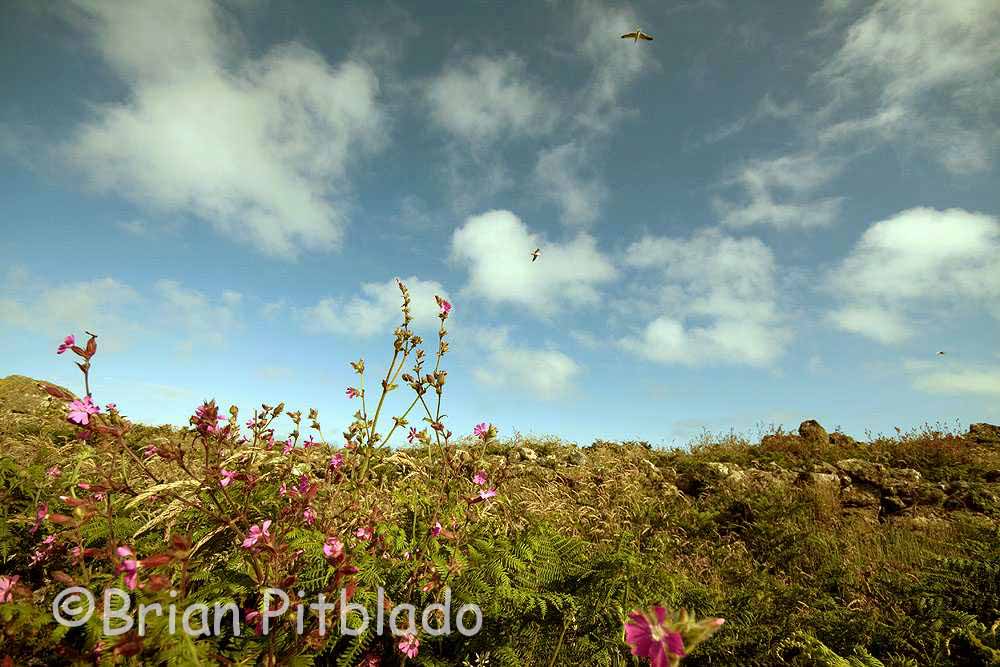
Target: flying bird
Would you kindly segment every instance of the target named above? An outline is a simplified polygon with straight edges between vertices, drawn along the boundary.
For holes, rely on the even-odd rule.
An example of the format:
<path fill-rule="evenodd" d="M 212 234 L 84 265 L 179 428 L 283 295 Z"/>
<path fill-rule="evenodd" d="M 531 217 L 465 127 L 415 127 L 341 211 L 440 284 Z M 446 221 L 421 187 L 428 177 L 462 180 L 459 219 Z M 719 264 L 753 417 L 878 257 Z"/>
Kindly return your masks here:
<path fill-rule="evenodd" d="M 940 351 L 936 354 L 939 356 L 944 356 L 945 354 L 945 352 L 944 351 Z"/>
<path fill-rule="evenodd" d="M 541 253 L 540 248 L 536 248 L 531 254 L 531 259 L 533 263 L 537 260 Z"/>
<path fill-rule="evenodd" d="M 635 31 L 622 35 L 621 38 L 626 39 L 624 38 L 633 39 L 636 44 L 640 39 L 648 41 L 652 41 L 653 37 L 652 36 L 642 32 L 638 26 Z"/>

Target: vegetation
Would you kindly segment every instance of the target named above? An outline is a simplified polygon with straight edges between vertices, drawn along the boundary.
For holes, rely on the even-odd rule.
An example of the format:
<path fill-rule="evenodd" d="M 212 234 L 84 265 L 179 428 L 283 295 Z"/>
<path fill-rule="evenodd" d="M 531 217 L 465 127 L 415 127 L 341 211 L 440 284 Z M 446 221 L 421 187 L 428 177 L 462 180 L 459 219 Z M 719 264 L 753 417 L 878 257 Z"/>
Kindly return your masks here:
<path fill-rule="evenodd" d="M 631 610 L 662 606 L 726 620 L 715 635 L 689 652 L 683 665 L 886 665 L 983 665 L 1000 663 L 1000 444 L 934 428 L 861 443 L 807 421 L 798 434 L 772 433 L 756 445 L 738 437 L 706 437 L 684 450 L 660 450 L 643 443 L 596 442 L 583 448 L 553 440 L 501 439 L 486 422 L 461 438 L 452 432 L 442 409 L 449 303 L 440 300 L 441 327 L 432 366 L 409 327 L 408 294 L 401 284 L 404 306 L 389 368 L 369 388 L 364 360 L 352 363 L 359 381 L 346 392 L 359 411 L 340 439 L 325 438 L 317 415 L 264 404 L 247 416 L 209 401 L 198 407 L 187 429 L 132 424 L 113 404 L 101 407 L 62 388 L 14 376 L 0 382 L 0 656 L 5 664 L 196 664 L 637 665 L 623 634 Z M 264 595 L 267 587 L 303 593 L 303 602 L 339 596 L 372 611 L 410 602 L 419 611 L 450 596 L 452 624 L 460 606 L 471 602 L 482 609 L 482 627 L 476 634 L 376 633 L 373 622 L 358 637 L 341 634 L 336 607 L 320 633 L 319 615 L 306 609 L 302 632 L 296 630 L 296 598 L 267 634 L 255 631 L 279 601 Z M 104 634 L 100 611 L 78 628 L 58 625 L 51 604 L 61 590 L 74 585 L 97 591 L 114 586 L 128 591 L 132 612 L 141 604 L 177 605 L 233 603 L 245 620 L 239 636 L 225 620 L 219 633 L 194 638 L 169 631 L 168 616 L 148 615 L 143 637 L 135 627 L 115 637 Z M 78 355 L 85 382 L 98 345 L 93 335 L 83 348 L 68 338 L 60 348 Z M 387 419 L 385 398 L 402 384 L 413 394 L 404 413 Z"/>

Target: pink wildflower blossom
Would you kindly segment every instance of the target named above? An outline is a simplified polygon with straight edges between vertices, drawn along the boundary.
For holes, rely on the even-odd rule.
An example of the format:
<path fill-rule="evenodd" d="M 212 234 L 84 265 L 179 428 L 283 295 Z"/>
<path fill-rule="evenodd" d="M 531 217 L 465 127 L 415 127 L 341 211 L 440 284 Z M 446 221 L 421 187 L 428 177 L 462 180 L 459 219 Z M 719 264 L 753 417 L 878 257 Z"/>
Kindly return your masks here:
<path fill-rule="evenodd" d="M 135 559 L 134 554 L 131 549 L 125 546 L 120 546 L 115 551 L 122 560 L 116 571 L 125 574 L 125 583 L 130 590 L 134 590 L 137 586 L 137 571 L 139 567 L 139 562 Z"/>
<path fill-rule="evenodd" d="M 287 455 L 292 451 L 294 447 L 294 441 L 290 436 L 285 442 L 282 450 L 283 454 Z"/>
<path fill-rule="evenodd" d="M 445 314 L 449 314 L 452 308 L 452 304 L 448 301 L 444 299 L 440 299 L 440 306 L 441 312 Z"/>
<path fill-rule="evenodd" d="M 68 349 L 75 345 L 75 337 L 72 335 L 68 335 L 61 344 L 57 347 L 57 354 L 62 354 Z"/>
<path fill-rule="evenodd" d="M 13 597 L 13 590 L 20 578 L 19 574 L 11 576 L 4 575 L 0 577 L 0 603 L 4 603 L 12 601 Z"/>
<path fill-rule="evenodd" d="M 47 476 L 54 479 L 60 477 L 62 473 L 61 468 L 57 465 L 50 467 L 46 472 Z"/>
<path fill-rule="evenodd" d="M 94 405 L 90 397 L 86 396 L 83 400 L 75 400 L 68 404 L 70 411 L 68 417 L 71 422 L 81 425 L 88 425 L 90 421 L 90 415 L 96 414 L 100 412 L 99 406 Z"/>
<path fill-rule="evenodd" d="M 344 544 L 336 537 L 327 537 L 324 543 L 323 548 L 324 555 L 328 558 L 333 559 L 338 559 L 344 554 Z"/>
<path fill-rule="evenodd" d="M 488 478 L 485 471 L 478 471 L 471 480 L 477 485 L 481 486 L 486 483 Z"/>
<path fill-rule="evenodd" d="M 310 507 L 306 507 L 303 513 L 304 520 L 307 525 L 312 526 L 316 520 L 317 516 L 314 510 Z"/>
<path fill-rule="evenodd" d="M 439 535 L 442 531 L 442 526 L 440 522 L 435 522 L 431 529 L 431 534 L 435 537 Z"/>
<path fill-rule="evenodd" d="M 33 554 L 29 564 L 34 565 L 47 559 L 55 547 L 55 535 L 49 535 L 44 538 L 38 548 Z"/>
<path fill-rule="evenodd" d="M 412 659 L 418 655 L 420 642 L 415 635 L 409 634 L 405 634 L 399 641 L 396 648 L 403 654 Z"/>
<path fill-rule="evenodd" d="M 338 453 L 332 457 L 329 463 L 329 468 L 333 470 L 339 469 L 342 465 L 344 461 L 343 453 Z"/>
<path fill-rule="evenodd" d="M 412 445 L 414 441 L 418 436 L 418 430 L 414 427 L 410 427 L 409 433 L 407 437 L 407 441 Z"/>
<path fill-rule="evenodd" d="M 49 516 L 49 509 L 47 503 L 43 503 L 38 506 L 36 513 L 36 519 L 35 523 L 29 532 L 33 534 L 38 530 L 41 525 L 43 520 Z"/>
<path fill-rule="evenodd" d="M 479 493 L 479 497 L 483 500 L 487 500 L 497 495 L 496 489 L 490 488 L 492 489 L 482 490 Z"/>
<path fill-rule="evenodd" d="M 361 539 L 367 540 L 372 537 L 372 532 L 370 528 L 362 526 L 358 528 L 355 532 L 355 536 Z"/>
<path fill-rule="evenodd" d="M 348 387 L 345 392 L 347 397 L 350 399 L 353 399 L 360 395 L 360 392 L 356 389 L 352 387 Z"/>
<path fill-rule="evenodd" d="M 271 520 L 265 520 L 260 526 L 256 525 L 252 525 L 242 545 L 245 548 L 249 549 L 255 546 L 260 540 L 269 541 L 270 537 L 269 528 L 272 522 Z"/>
<path fill-rule="evenodd" d="M 111 402 L 113 403 L 110 403 L 106 404 L 105 409 L 109 412 L 113 412 L 117 411 L 117 407 L 115 403 Z"/>
<path fill-rule="evenodd" d="M 487 423 L 481 423 L 476 425 L 473 432 L 475 436 L 485 439 L 489 431 L 490 427 Z"/>
<path fill-rule="evenodd" d="M 221 487 L 225 487 L 232 483 L 236 478 L 239 473 L 225 469 L 221 469 L 220 472 L 221 479 L 220 482 Z"/>
<path fill-rule="evenodd" d="M 681 634 L 665 627 L 666 611 L 663 607 L 656 606 L 648 613 L 634 611 L 629 614 L 629 620 L 625 626 L 626 641 L 631 648 L 633 655 L 648 658 L 652 667 L 667 667 L 677 664 L 678 659 L 686 655 Z"/>
<path fill-rule="evenodd" d="M 151 458 L 159 454 L 158 448 L 154 445 L 150 445 L 145 448 L 144 454 L 147 458 Z"/>

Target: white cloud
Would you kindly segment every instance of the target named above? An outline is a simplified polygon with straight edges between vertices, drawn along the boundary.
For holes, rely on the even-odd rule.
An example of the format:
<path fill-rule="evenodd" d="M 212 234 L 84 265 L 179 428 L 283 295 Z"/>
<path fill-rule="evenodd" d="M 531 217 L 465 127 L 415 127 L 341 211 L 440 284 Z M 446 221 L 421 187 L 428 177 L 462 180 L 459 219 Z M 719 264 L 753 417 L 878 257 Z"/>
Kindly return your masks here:
<path fill-rule="evenodd" d="M 299 311 L 298 316 L 306 332 L 315 334 L 326 333 L 349 335 L 362 338 L 377 335 L 389 335 L 402 323 L 401 304 L 403 299 L 395 279 L 382 283 L 366 283 L 361 286 L 362 295 L 346 301 L 330 298 L 321 299 L 316 305 Z M 441 284 L 435 281 L 425 281 L 412 276 L 403 280 L 410 293 L 411 305 L 412 327 L 417 330 L 435 329 L 439 323 L 437 317 L 439 310 L 434 296 L 451 299 Z M 456 304 L 451 318 L 460 317 L 461 309 L 460 304 Z"/>
<path fill-rule="evenodd" d="M 732 122 L 707 133 L 703 140 L 709 144 L 717 143 L 737 134 L 746 128 L 755 124 L 769 119 L 786 120 L 794 117 L 801 113 L 801 105 L 797 100 L 792 100 L 783 105 L 777 102 L 770 93 L 765 93 L 764 97 L 761 98 L 753 112 L 743 116 Z"/>
<path fill-rule="evenodd" d="M 957 395 L 969 395 L 1000 396 L 1000 369 L 978 370 L 970 369 L 964 370 L 931 372 L 914 378 L 913 383 L 915 388 L 930 393 Z"/>
<path fill-rule="evenodd" d="M 688 239 L 647 237 L 633 244 L 628 251 L 628 263 L 637 268 L 657 270 L 663 282 L 660 289 L 659 315 L 635 335 L 623 337 L 619 342 L 622 347 L 653 361 L 694 365 L 718 363 L 733 363 L 763 366 L 771 363 L 780 356 L 791 335 L 778 308 L 779 291 L 776 282 L 776 267 L 773 255 L 768 247 L 755 238 L 738 239 L 726 236 L 715 230 L 705 230 Z"/>
<path fill-rule="evenodd" d="M 616 274 L 615 269 L 597 247 L 594 238 L 582 232 L 566 243 L 546 243 L 539 234 L 532 233 L 514 213 L 502 210 L 493 210 L 467 219 L 464 225 L 455 231 L 452 240 L 452 258 L 465 266 L 469 273 L 469 282 L 465 289 L 466 293 L 483 297 L 489 301 L 524 306 L 541 315 L 551 315 L 565 307 L 591 305 L 598 301 L 598 286 L 613 279 Z M 531 262 L 530 253 L 537 247 L 541 248 L 542 256 L 535 262 Z"/>
<path fill-rule="evenodd" d="M 509 387 L 516 391 L 525 390 L 542 399 L 555 399 L 569 394 L 582 371 L 582 367 L 573 359 L 559 350 L 548 348 L 531 348 L 511 343 L 506 330 L 480 330 L 475 337 L 475 342 L 486 350 L 488 357 L 484 363 L 478 364 L 473 373 L 477 381 L 488 386 Z"/>
<path fill-rule="evenodd" d="M 12 276 L 2 290 L 8 295 L 0 297 L 0 320 L 10 326 L 51 337 L 55 342 L 71 332 L 79 337 L 85 329 L 98 334 L 102 349 L 119 350 L 140 332 L 132 310 L 141 301 L 138 293 L 129 286 L 109 277 L 45 287 L 38 279 L 25 283 Z"/>
<path fill-rule="evenodd" d="M 154 286 L 159 314 L 165 324 L 171 328 L 178 328 L 187 334 L 188 338 L 180 342 L 181 348 L 190 351 L 199 343 L 205 343 L 221 347 L 230 333 L 242 326 L 241 310 L 242 294 L 227 290 L 222 292 L 216 303 L 201 292 L 193 289 L 186 288 L 176 281 L 163 279 L 156 282 Z"/>
<path fill-rule="evenodd" d="M 735 228 L 742 228 L 760 224 L 782 229 L 819 227 L 831 224 L 838 217 L 842 197 L 813 198 L 813 194 L 839 174 L 842 164 L 841 160 L 825 159 L 814 153 L 807 152 L 773 159 L 751 161 L 739 168 L 736 174 L 725 181 L 726 185 L 741 187 L 747 198 L 740 204 L 718 197 L 713 198 L 713 205 L 724 225 Z"/>
<path fill-rule="evenodd" d="M 496 58 L 474 56 L 448 66 L 428 84 L 426 95 L 433 120 L 452 134 L 474 145 L 487 145 L 506 135 L 533 136 L 550 129 L 558 113 L 545 94 L 541 86 L 528 80 L 526 64 L 519 58 L 511 54 Z"/>
<path fill-rule="evenodd" d="M 841 122 L 825 131 L 825 139 L 902 140 L 922 147 L 951 171 L 961 173 L 988 169 L 997 144 L 998 118 L 982 110 L 995 107 L 1000 91 L 1000 5 L 994 0 L 957 0 L 951 3 L 934 0 L 880 0 L 869 7 L 848 29 L 841 48 L 814 77 L 832 90 L 834 109 L 861 99 L 878 99 L 878 106 L 868 116 Z M 827 2 L 831 7 L 848 3 Z M 967 157 L 970 148 L 974 156 Z"/>
<path fill-rule="evenodd" d="M 570 142 L 541 152 L 535 167 L 535 178 L 542 192 L 560 208 L 562 222 L 571 225 L 586 225 L 591 223 L 598 217 L 601 207 L 608 195 L 607 189 L 599 179 L 584 177 L 588 165 L 593 164 L 585 147 L 577 142 Z"/>
<path fill-rule="evenodd" d="M 912 208 L 874 224 L 864 233 L 855 248 L 828 276 L 827 286 L 844 305 L 830 313 L 831 320 L 844 330 L 861 334 L 884 343 L 898 342 L 907 338 L 910 328 L 908 321 L 913 314 L 934 313 L 940 318 L 946 313 L 980 306 L 1000 319 L 1000 273 L 996 267 L 996 258 L 1000 253 L 1000 223 L 994 216 L 957 209 L 939 210 L 928 208 Z"/>
<path fill-rule="evenodd" d="M 338 247 L 347 218 L 348 166 L 381 146 L 386 121 L 377 103 L 379 84 L 373 71 L 361 62 L 347 61 L 332 69 L 318 53 L 294 44 L 277 47 L 258 59 L 248 56 L 239 33 L 225 20 L 222 10 L 203 0 L 165 4 L 149 1 L 120 4 L 80 0 L 81 25 L 90 28 L 98 51 L 130 89 L 125 102 L 94 105 L 94 118 L 80 126 L 62 151 L 98 191 L 114 191 L 158 210 L 192 214 L 212 224 L 220 233 L 248 241 L 271 256 L 293 257 L 303 250 L 326 250 Z"/>

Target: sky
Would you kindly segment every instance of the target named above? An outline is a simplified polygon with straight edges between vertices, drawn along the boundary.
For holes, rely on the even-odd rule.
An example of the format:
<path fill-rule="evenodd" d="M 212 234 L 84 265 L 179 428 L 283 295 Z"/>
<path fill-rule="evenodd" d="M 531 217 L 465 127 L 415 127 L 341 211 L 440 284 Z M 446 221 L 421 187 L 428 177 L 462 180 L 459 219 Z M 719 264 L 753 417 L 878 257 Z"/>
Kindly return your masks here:
<path fill-rule="evenodd" d="M 637 439 L 678 447 L 706 432 L 752 435 L 812 418 L 857 437 L 941 423 L 948 426 L 1000 420 L 1000 8 L 995 0 L 689 1 L 470 3 L 71 0 L 61 3 L 0 0 L 0 346 L 0 375 L 22 374 L 82 390 L 78 369 L 55 349 L 65 335 L 99 334 L 91 381 L 94 398 L 141 422 L 181 424 L 208 397 L 246 412 L 263 403 L 318 410 L 327 438 L 336 439 L 358 406 L 343 394 L 355 381 L 348 362 L 363 357 L 374 379 L 389 360 L 399 304 L 396 277 L 411 289 L 416 330 L 435 347 L 437 294 L 453 302 L 444 409 L 450 429 L 464 435 L 485 420 L 503 436 L 556 436 L 585 445 L 596 439 Z M 619 37 L 638 26 L 655 40 L 636 43 Z"/>

